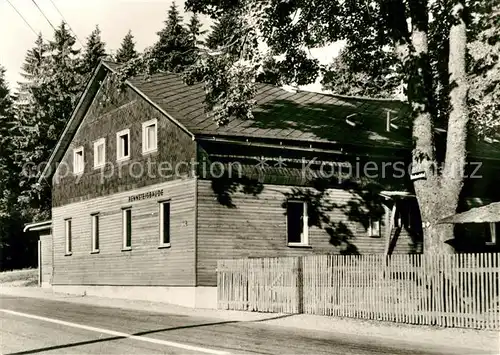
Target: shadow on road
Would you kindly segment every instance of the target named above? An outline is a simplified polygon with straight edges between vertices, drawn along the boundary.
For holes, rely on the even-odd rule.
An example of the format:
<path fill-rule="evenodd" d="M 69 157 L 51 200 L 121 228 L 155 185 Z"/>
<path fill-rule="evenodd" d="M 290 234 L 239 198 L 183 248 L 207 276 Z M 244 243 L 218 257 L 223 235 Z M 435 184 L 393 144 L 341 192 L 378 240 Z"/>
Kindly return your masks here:
<path fill-rule="evenodd" d="M 261 322 L 283 318 L 293 316 L 293 314 L 287 314 L 253 321 L 227 321 L 197 324 L 165 328 L 155 330 L 145 331 L 129 334 L 132 336 L 142 336 L 169 331 L 193 328 L 222 325 L 228 324 L 245 323 L 254 323 Z M 9 353 L 4 355 L 14 355 L 33 354 L 41 352 L 56 350 L 87 345 L 104 342 L 118 340 L 123 339 L 127 339 L 130 337 L 122 336 L 113 336 L 115 337 L 100 338 L 93 340 L 72 343 L 40 348 L 19 352 Z"/>

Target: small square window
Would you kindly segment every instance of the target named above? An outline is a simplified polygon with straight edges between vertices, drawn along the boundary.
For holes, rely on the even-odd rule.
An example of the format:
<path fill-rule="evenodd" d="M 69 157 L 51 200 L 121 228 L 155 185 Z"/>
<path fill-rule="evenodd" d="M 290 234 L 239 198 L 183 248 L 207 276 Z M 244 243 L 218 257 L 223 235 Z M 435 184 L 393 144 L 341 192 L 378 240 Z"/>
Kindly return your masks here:
<path fill-rule="evenodd" d="M 128 128 L 117 133 L 117 160 L 125 160 L 130 158 L 130 131 Z"/>
<path fill-rule="evenodd" d="M 102 138 L 94 142 L 94 168 L 97 168 L 102 167 L 105 165 L 106 159 L 105 138 Z"/>
<path fill-rule="evenodd" d="M 71 219 L 67 219 L 64 221 L 65 225 L 65 254 L 67 255 L 71 255 L 72 251 L 72 221 Z"/>
<path fill-rule="evenodd" d="M 368 231 L 368 235 L 371 237 L 379 237 L 381 236 L 380 225 L 380 220 L 370 218 L 369 220 Z"/>
<path fill-rule="evenodd" d="M 91 217 L 91 223 L 92 243 L 92 252 L 98 252 L 99 250 L 99 214 L 92 214 Z"/>
<path fill-rule="evenodd" d="M 155 119 L 142 123 L 142 153 L 148 153 L 153 152 L 157 150 L 157 120 Z"/>
<path fill-rule="evenodd" d="M 73 173 L 76 174 L 82 174 L 84 171 L 84 147 L 80 147 L 73 150 Z"/>
<path fill-rule="evenodd" d="M 309 246 L 308 233 L 308 224 L 307 203 L 303 201 L 287 201 L 287 240 L 289 246 Z"/>
<path fill-rule="evenodd" d="M 132 239 L 132 213 L 131 215 L 132 210 L 129 208 L 127 208 L 122 210 L 122 220 L 123 242 L 123 249 L 127 250 L 131 248 L 132 247 L 131 243 Z"/>
<path fill-rule="evenodd" d="M 161 202 L 160 205 L 160 209 L 159 213 L 160 217 L 160 245 L 165 246 L 171 245 L 170 244 L 170 202 Z"/>

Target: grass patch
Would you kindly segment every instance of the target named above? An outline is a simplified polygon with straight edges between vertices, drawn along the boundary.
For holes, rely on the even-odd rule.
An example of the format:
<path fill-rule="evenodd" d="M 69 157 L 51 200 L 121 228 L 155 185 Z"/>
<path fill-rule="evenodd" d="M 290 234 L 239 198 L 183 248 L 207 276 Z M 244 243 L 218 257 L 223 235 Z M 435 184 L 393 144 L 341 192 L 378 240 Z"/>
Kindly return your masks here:
<path fill-rule="evenodd" d="M 19 270 L 15 270 L 11 271 L 0 272 L 0 283 L 4 286 L 18 286 L 22 287 L 29 286 L 34 286 L 38 285 L 38 269 L 23 269 Z"/>

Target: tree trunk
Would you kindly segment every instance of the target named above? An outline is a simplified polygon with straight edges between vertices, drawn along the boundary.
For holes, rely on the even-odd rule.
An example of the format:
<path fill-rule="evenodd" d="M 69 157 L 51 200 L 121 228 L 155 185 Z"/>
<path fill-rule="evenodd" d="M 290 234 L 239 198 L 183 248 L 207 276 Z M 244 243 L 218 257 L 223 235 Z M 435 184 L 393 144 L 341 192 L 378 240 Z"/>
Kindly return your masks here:
<path fill-rule="evenodd" d="M 469 119 L 467 103 L 467 97 L 468 87 L 466 69 L 466 50 L 467 42 L 466 25 L 463 18 L 464 8 L 462 1 L 457 1 L 452 11 L 454 22 L 450 30 L 449 68 L 451 89 L 450 94 L 450 111 L 448 123 L 446 151 L 442 182 L 443 188 L 446 192 L 446 198 L 452 206 L 456 209 L 458 202 L 459 196 L 463 186 L 464 172 L 466 161 L 467 124 Z"/>
<path fill-rule="evenodd" d="M 453 253 L 454 249 L 450 242 L 453 238 L 453 225 L 444 225 L 438 224 L 439 220 L 455 213 L 463 183 L 463 171 L 465 164 L 465 151 L 467 119 L 468 119 L 466 102 L 467 88 L 465 67 L 466 27 L 462 17 L 463 5 L 459 2 L 453 10 L 455 21 L 450 30 L 450 49 L 449 70 L 453 87 L 450 94 L 451 103 L 444 168 L 441 173 L 435 154 L 434 132 L 431 108 L 433 91 L 429 80 L 430 68 L 428 60 L 427 16 L 427 1 L 423 0 L 413 1 L 412 14 L 412 35 L 411 39 L 413 47 L 413 76 L 410 81 L 409 90 L 410 99 L 414 114 L 413 134 L 414 143 L 412 172 L 425 172 L 425 178 L 414 182 L 415 191 L 419 204 L 422 220 L 424 239 L 424 254 L 444 254 Z"/>

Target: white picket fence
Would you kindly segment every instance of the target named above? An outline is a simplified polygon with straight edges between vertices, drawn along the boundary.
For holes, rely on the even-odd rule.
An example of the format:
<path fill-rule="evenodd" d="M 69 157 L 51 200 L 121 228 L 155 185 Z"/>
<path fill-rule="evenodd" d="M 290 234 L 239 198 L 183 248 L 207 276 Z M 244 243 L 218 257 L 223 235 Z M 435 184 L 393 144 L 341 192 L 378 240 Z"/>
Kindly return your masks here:
<path fill-rule="evenodd" d="M 336 255 L 319 255 L 302 257 L 222 260 L 218 262 L 218 308 L 223 309 L 244 310 L 265 312 L 300 313 L 390 321 L 405 323 L 486 329 L 500 329 L 500 281 L 499 254 L 465 254 L 428 256 L 415 254 L 411 255 L 395 255 L 388 257 L 381 255 L 346 256 Z"/>

